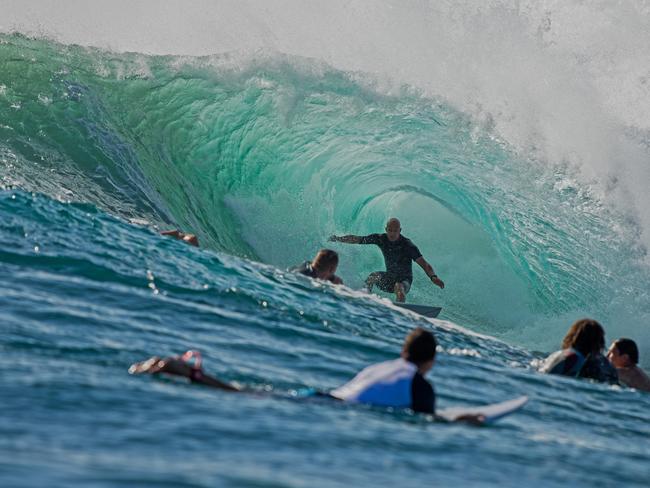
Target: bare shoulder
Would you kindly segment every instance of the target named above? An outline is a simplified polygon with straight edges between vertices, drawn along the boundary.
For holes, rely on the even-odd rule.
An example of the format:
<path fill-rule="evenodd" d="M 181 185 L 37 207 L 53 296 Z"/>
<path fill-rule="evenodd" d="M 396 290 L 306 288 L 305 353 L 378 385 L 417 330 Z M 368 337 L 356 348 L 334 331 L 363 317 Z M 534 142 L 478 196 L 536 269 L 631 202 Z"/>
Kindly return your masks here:
<path fill-rule="evenodd" d="M 621 368 L 617 369 L 620 381 L 627 386 L 640 390 L 650 392 L 650 377 L 639 367 L 635 366 L 630 368 Z"/>

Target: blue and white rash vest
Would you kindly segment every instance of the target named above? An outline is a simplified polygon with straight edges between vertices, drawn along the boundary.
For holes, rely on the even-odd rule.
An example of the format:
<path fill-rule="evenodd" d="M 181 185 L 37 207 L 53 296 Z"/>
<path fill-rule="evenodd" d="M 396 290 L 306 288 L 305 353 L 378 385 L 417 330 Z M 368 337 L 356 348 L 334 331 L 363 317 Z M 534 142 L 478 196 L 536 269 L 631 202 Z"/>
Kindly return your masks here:
<path fill-rule="evenodd" d="M 384 362 L 369 366 L 356 375 L 351 381 L 340 387 L 331 391 L 330 395 L 341 400 L 352 403 L 361 403 L 387 407 L 404 408 L 410 408 L 419 412 L 434 413 L 435 407 L 435 395 L 432 387 L 418 371 L 416 365 L 401 358 Z"/>

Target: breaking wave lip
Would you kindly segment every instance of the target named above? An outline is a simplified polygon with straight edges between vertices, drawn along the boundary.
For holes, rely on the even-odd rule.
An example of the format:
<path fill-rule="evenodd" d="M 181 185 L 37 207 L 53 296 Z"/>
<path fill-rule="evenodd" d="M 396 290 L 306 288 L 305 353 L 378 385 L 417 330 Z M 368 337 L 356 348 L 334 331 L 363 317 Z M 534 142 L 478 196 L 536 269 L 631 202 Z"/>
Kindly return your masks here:
<path fill-rule="evenodd" d="M 335 70 L 318 61 L 284 55 L 238 58 L 238 54 L 200 58 L 113 53 L 15 36 L 3 36 L 0 51 L 9 68 L 0 101 L 6 139 L 1 145 L 3 181 L 60 198 L 89 201 L 129 220 L 194 229 L 206 246 L 284 267 L 307 258 L 304 251 L 322 246 L 328 235 L 337 232 L 369 233 L 381 229 L 388 213 L 400 216 L 409 235 L 454 286 L 433 297 L 426 284 L 415 282 L 413 301 L 439 301 L 454 322 L 522 344 L 540 344 L 550 350 L 577 314 L 598 315 L 604 322 L 625 319 L 613 330 L 644 337 L 636 323 L 650 314 L 642 287 L 619 282 L 614 271 L 623 267 L 642 284 L 648 275 L 638 263 L 645 256 L 638 226 L 604 204 L 590 187 L 584 186 L 571 166 L 546 167 L 522 156 L 481 125 L 441 101 L 425 97 L 408 87 L 389 96 L 373 87 L 372 76 Z M 366 273 L 382 263 L 376 255 L 348 246 L 340 249 L 347 261 L 344 279 L 356 287 Z M 602 275 L 610 276 L 613 282 L 602 283 Z M 613 295 L 615 308 L 604 303 Z"/>

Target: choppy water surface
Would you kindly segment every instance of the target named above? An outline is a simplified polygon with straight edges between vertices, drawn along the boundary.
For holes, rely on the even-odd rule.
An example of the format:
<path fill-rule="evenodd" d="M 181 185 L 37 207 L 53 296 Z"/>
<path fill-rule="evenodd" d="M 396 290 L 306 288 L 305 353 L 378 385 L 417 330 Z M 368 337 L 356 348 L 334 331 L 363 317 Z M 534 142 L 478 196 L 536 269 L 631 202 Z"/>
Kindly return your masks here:
<path fill-rule="evenodd" d="M 406 484 L 480 486 L 648 486 L 650 475 L 650 394 L 536 373 L 533 364 L 558 346 L 571 321 L 589 315 L 603 322 L 610 340 L 623 334 L 639 341 L 644 367 L 650 355 L 646 214 L 642 204 L 648 126 L 641 112 L 629 112 L 620 141 L 605 125 L 594 122 L 621 150 L 609 169 L 588 174 L 578 162 L 596 165 L 598 148 L 565 129 L 570 122 L 548 118 L 531 147 L 510 130 L 520 122 L 513 106 L 529 108 L 531 117 L 549 116 L 521 98 L 495 108 L 486 95 L 495 80 L 479 76 L 456 88 L 440 83 L 437 93 L 416 83 L 419 70 L 393 69 L 413 84 L 384 87 L 381 76 L 347 68 L 371 68 L 373 63 L 356 65 L 357 50 L 342 62 L 336 51 L 317 57 L 308 43 L 294 51 L 230 52 L 208 56 L 126 54 L 6 33 L 0 35 L 0 387 L 0 486 L 397 486 Z M 300 388 L 333 389 L 369 364 L 396 357 L 406 332 L 419 324 L 434 329 L 441 346 L 432 374 L 440 407 L 491 403 L 526 394 L 531 400 L 523 410 L 486 429 L 436 423 L 426 416 L 294 398 Z M 332 233 L 377 233 L 392 214 L 401 218 L 405 234 L 414 240 L 448 285 L 443 292 L 431 286 L 417 268 L 411 301 L 444 306 L 441 320 L 427 320 L 391 307 L 388 300 L 358 292 L 366 275 L 383 264 L 377 250 L 336 244 L 346 287 L 332 287 L 287 274 L 286 267 L 310 257 Z M 208 372 L 259 390 L 260 395 L 230 394 L 170 380 L 128 376 L 128 365 L 149 356 L 180 353 L 190 348 L 202 351 Z M 546 55 L 557 54 L 567 41 L 553 30 L 562 8 L 549 6 L 547 29 L 537 33 Z M 612 60 L 609 72 L 596 62 L 607 58 L 586 48 L 588 56 L 566 56 L 591 73 L 601 73 L 599 88 L 620 64 Z M 198 233 L 201 250 L 158 235 L 157 230 L 174 226 Z M 594 120 L 615 120 L 615 98 L 598 106 L 574 98 L 563 102 L 577 114 L 585 105 L 602 107 Z M 516 31 L 511 11 L 494 5 L 484 14 Z M 565 155 L 557 149 L 559 132 L 573 144 Z M 459 102 L 474 80 L 478 100 Z M 552 85 L 560 67 L 550 66 L 547 83 Z M 619 21 L 636 17 L 620 6 Z M 492 72 L 479 63 L 472 66 L 484 76 Z"/>
<path fill-rule="evenodd" d="M 17 191 L 0 194 L 3 333 L 0 361 L 3 404 L 0 445 L 3 486 L 136 486 L 162 483 L 179 486 L 394 486 L 408 479 L 415 483 L 469 483 L 479 486 L 515 486 L 523 480 L 543 486 L 588 485 L 647 485 L 649 396 L 633 391 L 541 375 L 528 368 L 535 355 L 501 342 L 462 331 L 445 321 L 426 322 L 344 289 L 340 291 L 224 254 L 198 250 L 114 219 L 89 205 L 67 204 Z M 345 381 L 367 364 L 396 356 L 405 333 L 415 325 L 433 326 L 443 348 L 431 378 L 436 384 L 439 406 L 493 402 L 525 393 L 532 398 L 524 410 L 489 428 L 436 424 L 425 416 L 329 403 L 306 403 L 284 398 L 302 387 L 331 388 Z M 277 393 L 281 397 L 230 394 L 180 383 L 126 375 L 127 365 L 148 355 L 177 353 L 190 348 L 202 350 L 208 371 L 228 380 Z"/>

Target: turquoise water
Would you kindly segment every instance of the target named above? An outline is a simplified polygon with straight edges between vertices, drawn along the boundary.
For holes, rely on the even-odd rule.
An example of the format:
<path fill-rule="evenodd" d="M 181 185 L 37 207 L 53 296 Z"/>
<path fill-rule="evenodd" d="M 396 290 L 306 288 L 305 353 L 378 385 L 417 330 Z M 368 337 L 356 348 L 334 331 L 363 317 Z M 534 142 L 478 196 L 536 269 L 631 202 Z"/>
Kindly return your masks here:
<path fill-rule="evenodd" d="M 634 391 L 539 375 L 534 362 L 556 348 L 572 320 L 587 314 L 601 320 L 611 339 L 622 334 L 638 339 L 646 367 L 650 342 L 646 325 L 650 312 L 640 224 L 621 209 L 601 200 L 568 164 L 546 165 L 517 150 L 449 103 L 406 86 L 386 94 L 362 73 L 337 70 L 311 58 L 267 53 L 244 58 L 235 53 L 205 57 L 124 54 L 5 34 L 0 39 L 0 302 L 2 310 L 0 376 L 4 412 L 0 419 L 0 483 L 4 486 L 393 486 L 408 483 L 519 486 L 523 480 L 532 486 L 646 486 L 650 477 L 649 396 Z M 405 333 L 417 324 L 434 328 L 441 344 L 440 360 L 429 377 L 436 385 L 439 407 L 488 403 L 526 394 L 532 399 L 523 411 L 489 428 L 443 425 L 410 413 L 291 400 L 292 392 L 303 387 L 333 388 L 369 364 L 396 356 Z M 401 217 L 404 233 L 415 241 L 448 285 L 443 292 L 431 286 L 417 269 L 411 300 L 443 306 L 442 320 L 429 321 L 389 308 L 385 302 L 357 291 L 367 273 L 381 266 L 380 254 L 365 248 L 337 245 L 342 257 L 340 273 L 350 288 L 329 288 L 287 274 L 283 269 L 312 256 L 330 234 L 378 232 L 391 215 Z M 202 350 L 208 372 L 275 395 L 232 395 L 170 381 L 128 376 L 128 364 L 154 354 L 173 354 L 190 348 Z M 197 232 L 202 250 L 157 235 L 156 230 L 173 226 Z"/>

